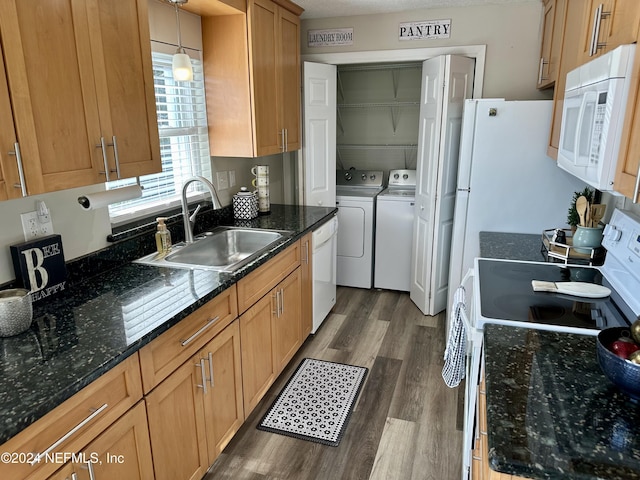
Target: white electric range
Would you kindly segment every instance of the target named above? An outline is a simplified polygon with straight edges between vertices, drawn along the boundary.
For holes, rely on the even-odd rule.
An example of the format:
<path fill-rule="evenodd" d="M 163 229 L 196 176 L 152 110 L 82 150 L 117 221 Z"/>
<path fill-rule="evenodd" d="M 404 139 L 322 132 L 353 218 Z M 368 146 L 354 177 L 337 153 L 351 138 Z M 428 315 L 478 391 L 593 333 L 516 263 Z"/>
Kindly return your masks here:
<path fill-rule="evenodd" d="M 475 258 L 474 269 L 469 271 L 462 282 L 466 300 L 463 318 L 466 328 L 468 353 L 466 367 L 464 436 L 463 457 L 463 479 L 468 478 L 471 464 L 471 453 L 475 429 L 475 410 L 478 382 L 481 370 L 483 333 L 484 325 L 488 323 L 596 336 L 602 328 L 629 325 L 640 317 L 640 218 L 630 213 L 616 210 L 604 231 L 603 245 L 607 251 L 605 262 L 601 267 L 594 267 L 548 263 Z M 601 299 L 585 298 L 562 294 L 533 291 L 531 280 L 539 280 L 556 282 L 573 281 L 599 284 L 611 289 L 611 295 Z"/>

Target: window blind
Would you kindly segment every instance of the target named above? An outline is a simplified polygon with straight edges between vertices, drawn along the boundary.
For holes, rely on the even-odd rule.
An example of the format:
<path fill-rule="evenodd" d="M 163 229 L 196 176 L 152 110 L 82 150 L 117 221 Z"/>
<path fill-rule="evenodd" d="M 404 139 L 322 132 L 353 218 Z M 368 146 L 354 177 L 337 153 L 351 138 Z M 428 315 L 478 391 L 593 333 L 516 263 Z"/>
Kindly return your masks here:
<path fill-rule="evenodd" d="M 197 174 L 212 179 L 208 137 L 203 68 L 201 60 L 191 58 L 194 74 L 193 82 L 177 82 L 172 79 L 172 55 L 159 52 L 152 52 L 153 73 L 162 165 L 162 172 L 140 177 L 140 183 L 143 188 L 143 194 L 141 198 L 113 204 L 109 208 L 112 223 L 122 223 L 179 204 L 182 185 L 186 178 Z M 109 189 L 135 184 L 135 179 L 126 179 L 107 183 Z"/>

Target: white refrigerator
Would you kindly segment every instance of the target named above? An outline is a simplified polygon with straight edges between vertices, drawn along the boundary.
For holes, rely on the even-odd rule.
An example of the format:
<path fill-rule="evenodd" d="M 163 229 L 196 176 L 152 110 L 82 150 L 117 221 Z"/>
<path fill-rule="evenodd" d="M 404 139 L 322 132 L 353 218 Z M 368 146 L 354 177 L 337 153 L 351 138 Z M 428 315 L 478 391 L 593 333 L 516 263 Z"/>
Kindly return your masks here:
<path fill-rule="evenodd" d="M 448 306 L 452 304 L 452 296 L 466 271 L 473 266 L 474 258 L 480 256 L 479 235 L 480 231 L 541 234 L 545 229 L 566 227 L 567 214 L 574 192 L 583 190 L 586 184 L 557 167 L 557 163 L 546 155 L 552 111 L 552 101 L 506 101 L 502 99 L 477 99 L 465 101 L 462 124 L 450 261 Z"/>

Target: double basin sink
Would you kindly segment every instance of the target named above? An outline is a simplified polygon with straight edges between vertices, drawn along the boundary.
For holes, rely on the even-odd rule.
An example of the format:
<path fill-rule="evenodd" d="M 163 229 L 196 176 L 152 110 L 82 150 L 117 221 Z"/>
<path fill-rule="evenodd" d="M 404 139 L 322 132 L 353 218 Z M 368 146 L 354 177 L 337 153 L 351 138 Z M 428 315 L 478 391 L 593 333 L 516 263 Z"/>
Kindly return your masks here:
<path fill-rule="evenodd" d="M 135 263 L 173 268 L 190 268 L 234 272 L 273 247 L 280 241 L 290 236 L 292 232 L 276 230 L 270 230 L 235 227 L 217 227 L 211 231 L 197 237 L 192 244 L 178 243 L 172 246 L 170 253 L 164 256 L 154 253 L 138 259 Z"/>

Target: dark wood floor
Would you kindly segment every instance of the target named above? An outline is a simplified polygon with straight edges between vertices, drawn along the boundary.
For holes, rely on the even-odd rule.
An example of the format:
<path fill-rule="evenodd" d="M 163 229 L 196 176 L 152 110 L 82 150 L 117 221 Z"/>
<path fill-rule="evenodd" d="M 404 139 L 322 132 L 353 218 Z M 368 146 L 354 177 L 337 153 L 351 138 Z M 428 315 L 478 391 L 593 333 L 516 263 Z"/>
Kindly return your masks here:
<path fill-rule="evenodd" d="M 462 434 L 461 427 L 463 390 L 447 388 L 441 377 L 442 361 L 446 338 L 444 313 L 434 317 L 423 316 L 405 293 L 339 287 L 336 305 L 315 336 L 309 338 L 212 467 L 205 479 L 313 479 L 456 480 L 460 478 Z M 368 367 L 369 372 L 343 439 L 337 448 L 257 430 L 257 424 L 300 362 L 307 357 Z"/>

